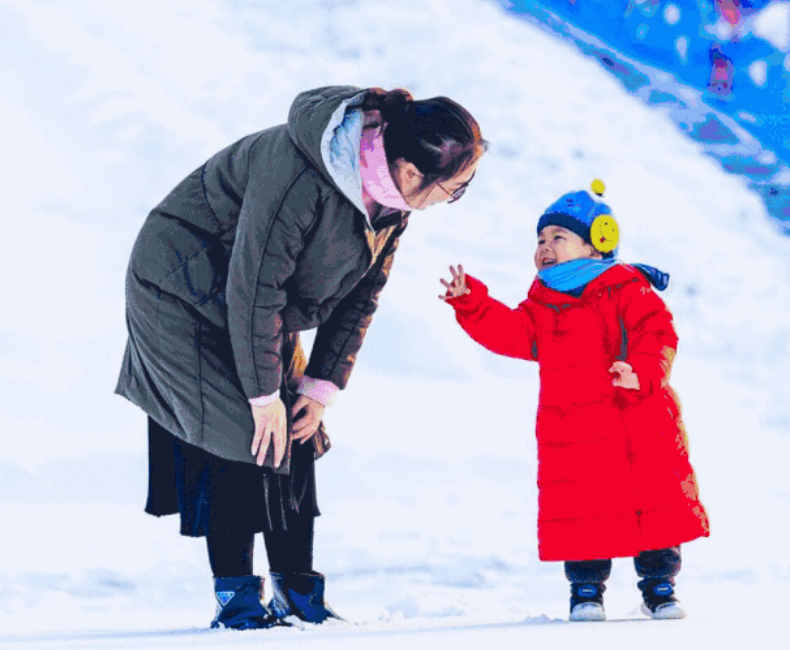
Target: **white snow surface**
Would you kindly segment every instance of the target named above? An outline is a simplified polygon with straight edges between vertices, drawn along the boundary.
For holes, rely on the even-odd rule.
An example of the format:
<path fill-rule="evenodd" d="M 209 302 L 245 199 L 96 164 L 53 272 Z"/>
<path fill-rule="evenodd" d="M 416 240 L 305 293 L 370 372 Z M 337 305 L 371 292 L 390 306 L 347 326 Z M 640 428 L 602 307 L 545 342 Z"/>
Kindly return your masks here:
<path fill-rule="evenodd" d="M 785 647 L 784 610 L 790 579 L 787 546 L 790 498 L 786 467 L 790 452 L 790 363 L 790 238 L 783 238 L 743 179 L 726 174 L 658 110 L 641 105 L 595 63 L 483 0 L 142 0 L 121 4 L 82 0 L 0 0 L 0 113 L 4 299 L 0 327 L 0 523 L 0 646 L 11 648 L 303 647 L 330 649 L 415 647 L 592 648 Z M 327 575 L 328 600 L 349 623 L 252 632 L 207 631 L 215 601 L 203 541 L 179 537 L 175 518 L 153 519 L 142 512 L 146 486 L 145 418 L 113 392 L 125 338 L 122 283 L 133 240 L 149 209 L 207 156 L 246 134 L 283 121 L 294 95 L 307 88 L 345 84 L 409 88 L 417 98 L 446 94 L 471 109 L 492 146 L 462 202 L 414 213 L 354 375 L 325 418 L 335 447 L 317 466 L 322 517 L 317 521 L 315 567 Z M 534 419 L 538 389 L 537 366 L 492 356 L 464 335 L 438 296 L 448 265 L 460 262 L 509 305 L 522 300 L 534 275 L 532 260 L 537 216 L 561 194 L 602 178 L 622 230 L 621 258 L 655 265 L 673 276 L 664 297 L 674 312 L 681 341 L 672 381 L 682 398 L 695 466 L 713 535 L 687 545 L 677 591 L 689 615 L 684 621 L 650 621 L 641 616 L 632 562 L 618 559 L 605 597 L 609 623 L 568 623 L 568 590 L 561 565 L 537 560 Z M 266 559 L 259 539 L 255 570 L 266 576 Z"/>
<path fill-rule="evenodd" d="M 777 48 L 785 52 L 790 51 L 790 3 L 785 0 L 774 0 L 752 18 L 751 29 L 756 35 L 768 41 Z"/>

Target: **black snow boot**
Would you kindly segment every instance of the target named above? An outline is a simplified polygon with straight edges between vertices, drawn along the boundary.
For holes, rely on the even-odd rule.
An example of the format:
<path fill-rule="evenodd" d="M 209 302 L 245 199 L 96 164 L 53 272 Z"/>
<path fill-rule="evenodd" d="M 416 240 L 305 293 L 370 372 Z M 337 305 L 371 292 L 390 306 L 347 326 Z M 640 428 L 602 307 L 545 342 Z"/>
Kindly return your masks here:
<path fill-rule="evenodd" d="M 222 627 L 240 630 L 269 628 L 275 625 L 284 625 L 261 601 L 263 594 L 263 579 L 259 576 L 249 575 L 238 577 L 220 577 L 214 579 L 217 608 L 215 617 L 211 624 L 211 628 L 218 628 Z"/>
<path fill-rule="evenodd" d="M 670 578 L 660 578 L 639 581 L 638 585 L 643 595 L 643 603 L 641 608 L 643 613 L 655 619 L 680 619 L 685 617 L 685 611 L 675 595 L 674 590 L 674 580 Z"/>
<path fill-rule="evenodd" d="M 299 573 L 283 573 L 271 572 L 273 595 L 273 600 L 268 604 L 273 615 L 280 619 L 293 615 L 306 622 L 319 624 L 331 618 L 342 620 L 324 601 L 325 576 L 317 572 Z"/>
<path fill-rule="evenodd" d="M 570 615 L 569 619 L 572 621 L 601 621 L 606 619 L 605 612 L 603 605 L 603 594 L 606 586 L 602 583 L 571 583 Z"/>

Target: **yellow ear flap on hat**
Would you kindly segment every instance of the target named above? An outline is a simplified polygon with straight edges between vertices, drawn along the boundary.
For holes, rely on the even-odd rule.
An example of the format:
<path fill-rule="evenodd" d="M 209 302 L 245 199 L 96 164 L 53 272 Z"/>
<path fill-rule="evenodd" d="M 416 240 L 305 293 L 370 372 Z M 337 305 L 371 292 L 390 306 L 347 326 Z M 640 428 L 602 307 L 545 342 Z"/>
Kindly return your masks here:
<path fill-rule="evenodd" d="M 590 239 L 592 244 L 595 249 L 602 253 L 608 253 L 616 249 L 619 244 L 619 226 L 613 216 L 609 214 L 604 214 L 596 217 L 593 221 L 590 227 Z"/>

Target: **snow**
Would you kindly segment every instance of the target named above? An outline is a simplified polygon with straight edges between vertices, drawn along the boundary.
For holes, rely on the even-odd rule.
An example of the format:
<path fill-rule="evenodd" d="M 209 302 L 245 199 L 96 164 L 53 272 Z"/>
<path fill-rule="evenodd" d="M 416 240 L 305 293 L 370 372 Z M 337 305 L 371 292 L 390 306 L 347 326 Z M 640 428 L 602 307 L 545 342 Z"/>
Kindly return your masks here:
<path fill-rule="evenodd" d="M 10 648 L 315 646 L 321 649 L 401 646 L 596 647 L 780 647 L 783 597 L 790 583 L 786 546 L 790 508 L 785 462 L 790 455 L 790 371 L 784 360 L 790 352 L 790 246 L 742 178 L 728 175 L 670 122 L 661 108 L 642 105 L 592 61 L 484 0 L 140 1 L 123 9 L 103 2 L 0 0 L 0 50 L 4 248 L 0 266 L 6 293 L 0 326 L 0 518 L 4 530 L 0 569 L 0 643 Z M 127 257 L 146 212 L 186 174 L 235 138 L 284 120 L 290 101 L 300 90 L 335 83 L 410 88 L 417 97 L 445 94 L 461 102 L 477 117 L 492 147 L 463 201 L 414 215 L 353 378 L 326 417 L 335 448 L 318 464 L 321 517 L 316 524 L 316 568 L 326 574 L 330 604 L 352 624 L 243 633 L 206 631 L 215 604 L 202 540 L 179 538 L 174 518 L 157 520 L 141 513 L 146 484 L 144 417 L 112 392 L 125 339 L 122 288 Z M 675 314 L 681 342 L 672 380 L 683 401 L 693 461 L 712 524 L 712 537 L 686 545 L 678 589 L 689 616 L 685 621 L 648 621 L 641 615 L 631 562 L 618 559 L 605 599 L 610 623 L 568 624 L 567 589 L 561 566 L 537 561 L 534 422 L 538 386 L 536 366 L 491 356 L 465 337 L 438 296 L 448 265 L 461 262 L 506 303 L 518 303 L 535 274 L 531 261 L 537 215 L 558 196 L 603 177 L 623 234 L 621 258 L 655 265 L 673 276 L 665 297 Z M 267 571 L 260 541 L 255 570 Z"/>
<path fill-rule="evenodd" d="M 775 47 L 786 52 L 790 49 L 790 2 L 784 1 L 774 1 L 752 18 L 751 28 L 753 33 L 769 42 Z"/>
<path fill-rule="evenodd" d="M 674 4 L 670 3 L 665 6 L 664 12 L 664 17 L 667 23 L 671 25 L 675 25 L 680 21 L 681 15 L 681 11 L 679 7 Z"/>
<path fill-rule="evenodd" d="M 755 61 L 748 68 L 749 75 L 755 85 L 761 87 L 765 85 L 767 79 L 768 69 L 767 63 L 764 61 Z"/>

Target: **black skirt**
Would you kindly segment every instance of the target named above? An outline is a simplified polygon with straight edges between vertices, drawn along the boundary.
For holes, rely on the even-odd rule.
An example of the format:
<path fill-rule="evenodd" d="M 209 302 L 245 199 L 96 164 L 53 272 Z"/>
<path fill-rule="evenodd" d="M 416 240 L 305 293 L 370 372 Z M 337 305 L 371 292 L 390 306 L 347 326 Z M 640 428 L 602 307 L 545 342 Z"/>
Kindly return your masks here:
<path fill-rule="evenodd" d="M 287 530 L 289 520 L 300 514 L 321 515 L 317 505 L 314 466 L 317 448 L 312 444 L 293 444 L 291 450 L 291 472 L 285 476 L 255 464 L 227 460 L 182 440 L 148 417 L 149 471 L 148 494 L 145 511 L 155 517 L 180 513 L 182 535 L 197 537 L 241 531 L 254 533 L 275 530 Z M 287 382 L 306 364 L 295 333 L 285 346 L 291 358 L 285 367 L 292 371 L 285 374 L 281 395 L 286 406 L 290 426 L 290 409 L 294 396 L 287 387 Z M 322 423 L 320 433 L 325 436 Z"/>

